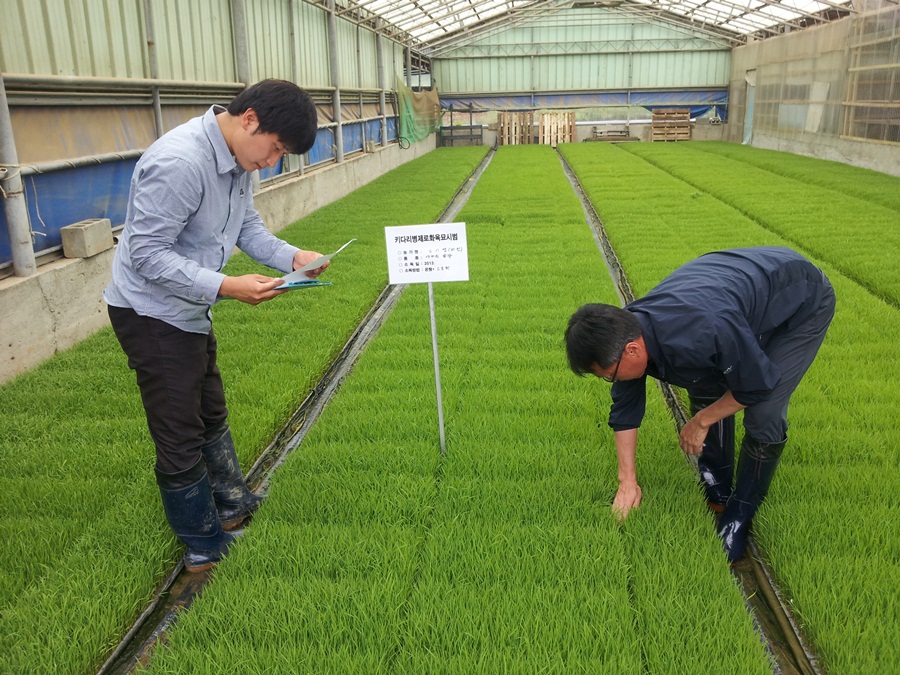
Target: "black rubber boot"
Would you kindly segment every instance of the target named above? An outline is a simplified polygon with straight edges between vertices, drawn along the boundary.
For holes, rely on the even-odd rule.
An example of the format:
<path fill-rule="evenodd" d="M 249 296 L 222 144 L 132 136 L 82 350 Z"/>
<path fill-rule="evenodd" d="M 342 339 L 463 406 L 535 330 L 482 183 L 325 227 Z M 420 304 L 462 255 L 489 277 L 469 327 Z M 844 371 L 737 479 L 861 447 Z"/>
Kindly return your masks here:
<path fill-rule="evenodd" d="M 709 508 L 718 514 L 723 511 L 732 491 L 734 456 L 735 424 L 734 416 L 730 416 L 711 426 L 698 459 L 698 467 L 700 478 L 700 484 L 704 490 Z M 690 396 L 691 412 L 693 416 L 719 399 Z"/>
<path fill-rule="evenodd" d="M 234 535 L 224 531 L 220 523 L 208 477 L 206 465 L 202 458 L 193 467 L 176 474 L 164 474 L 156 469 L 156 476 L 166 516 L 172 530 L 186 546 L 183 561 L 189 572 L 205 571 L 221 560 L 227 552 L 228 547 L 234 540 Z"/>
<path fill-rule="evenodd" d="M 745 434 L 741 447 L 734 490 L 719 521 L 718 534 L 731 564 L 743 558 L 753 518 L 766 496 L 787 441 L 775 444 L 761 443 Z"/>
<path fill-rule="evenodd" d="M 249 490 L 243 477 L 230 430 L 226 421 L 218 426 L 208 430 L 206 435 L 207 443 L 202 449 L 202 455 L 205 460 L 216 505 L 223 528 L 227 531 L 237 528 L 258 508 L 262 498 Z"/>

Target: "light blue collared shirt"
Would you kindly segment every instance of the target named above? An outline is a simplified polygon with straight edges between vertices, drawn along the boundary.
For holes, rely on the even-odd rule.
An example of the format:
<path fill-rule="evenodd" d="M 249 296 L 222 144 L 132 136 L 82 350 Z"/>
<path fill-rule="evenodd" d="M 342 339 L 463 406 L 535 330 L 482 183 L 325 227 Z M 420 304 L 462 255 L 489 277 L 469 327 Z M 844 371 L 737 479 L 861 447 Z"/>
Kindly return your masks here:
<path fill-rule="evenodd" d="M 138 314 L 159 319 L 187 332 L 208 333 L 211 328 L 210 308 L 217 300 L 217 294 L 225 275 L 221 272 L 236 246 L 259 262 L 282 272 L 292 272 L 294 254 L 299 251 L 267 230 L 253 204 L 251 176 L 238 165 L 229 150 L 215 116 L 226 109 L 213 105 L 202 117 L 195 118 L 167 133 L 149 147 L 137 163 L 132 179 L 124 229 L 115 253 L 111 281 L 102 295 L 109 305 L 134 309 Z"/>

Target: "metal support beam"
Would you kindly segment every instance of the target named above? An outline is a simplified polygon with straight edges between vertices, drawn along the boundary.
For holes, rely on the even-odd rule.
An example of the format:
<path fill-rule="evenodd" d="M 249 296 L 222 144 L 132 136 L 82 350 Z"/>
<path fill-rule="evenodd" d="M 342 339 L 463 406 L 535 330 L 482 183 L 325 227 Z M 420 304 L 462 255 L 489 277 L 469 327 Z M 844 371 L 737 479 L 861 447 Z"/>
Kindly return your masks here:
<path fill-rule="evenodd" d="M 34 252 L 32 234 L 24 194 L 8 103 L 2 73 L 0 73 L 0 199 L 2 199 L 12 257 L 13 269 L 16 276 L 26 277 L 34 275 L 37 269 Z"/>
<path fill-rule="evenodd" d="M 112 162 L 139 158 L 143 153 L 144 149 L 134 149 L 126 151 L 98 154 L 70 159 L 57 160 L 39 163 L 20 165 L 20 175 L 24 176 L 38 174 L 42 174 L 82 167 L 91 166 Z"/>
<path fill-rule="evenodd" d="M 182 93 L 191 93 L 201 91 L 205 93 L 216 93 L 220 91 L 234 92 L 240 90 L 241 85 L 231 82 L 175 80 L 156 80 L 144 78 L 111 78 L 41 75 L 10 73 L 4 73 L 5 81 L 11 88 L 19 91 L 34 90 L 70 91 L 79 95 L 87 91 L 145 92 L 154 86 L 166 91 Z"/>
<path fill-rule="evenodd" d="M 147 46 L 148 50 L 148 59 L 150 74 L 150 78 L 155 81 L 159 79 L 157 52 L 156 47 L 152 7 L 152 0 L 144 0 L 144 20 Z M 156 137 L 158 138 L 163 135 L 164 131 L 162 117 L 159 86 L 154 84 L 151 88 L 151 93 L 154 115 Z"/>
<path fill-rule="evenodd" d="M 251 84 L 251 73 L 247 33 L 245 0 L 231 0 L 231 14 L 235 53 L 237 79 L 245 85 Z"/>
<path fill-rule="evenodd" d="M 299 51 L 297 47 L 297 33 L 296 0 L 289 0 L 290 21 L 289 25 L 291 64 L 291 81 L 299 85 Z"/>
<path fill-rule="evenodd" d="M 685 39 L 672 39 L 659 38 L 651 39 L 617 40 L 570 42 L 530 42 L 472 45 L 456 49 L 451 56 L 441 57 L 454 60 L 535 56 L 546 57 L 580 55 L 650 53 L 685 53 L 719 51 L 728 51 L 732 48 L 724 42 L 717 44 L 703 38 Z"/>
<path fill-rule="evenodd" d="M 388 143 L 387 138 L 386 109 L 385 83 L 384 80 L 384 61 L 382 37 L 377 32 L 375 36 L 376 46 L 377 70 L 377 77 L 379 90 L 379 108 L 381 135 L 381 146 L 386 147 Z M 380 29 L 381 25 L 381 19 L 376 19 L 376 30 Z"/>
<path fill-rule="evenodd" d="M 291 81 L 299 85 L 299 52 L 297 44 L 298 37 L 297 32 L 297 15 L 296 0 L 289 0 L 289 28 L 291 71 Z M 289 155 L 285 157 L 286 167 L 286 173 L 296 169 L 302 176 L 305 171 L 304 155 Z M 295 163 L 299 164 L 295 167 Z"/>
<path fill-rule="evenodd" d="M 332 96 L 333 115 L 336 126 L 334 130 L 335 140 L 335 156 L 338 163 L 342 163 L 344 159 L 342 124 L 342 114 L 340 84 L 340 64 L 337 45 L 337 37 L 335 7 L 335 0 L 328 0 L 327 26 L 332 84 L 334 88 Z"/>
<path fill-rule="evenodd" d="M 412 89 L 412 67 L 411 54 L 412 50 L 411 47 L 407 47 L 405 51 L 406 51 L 406 64 L 407 86 Z"/>

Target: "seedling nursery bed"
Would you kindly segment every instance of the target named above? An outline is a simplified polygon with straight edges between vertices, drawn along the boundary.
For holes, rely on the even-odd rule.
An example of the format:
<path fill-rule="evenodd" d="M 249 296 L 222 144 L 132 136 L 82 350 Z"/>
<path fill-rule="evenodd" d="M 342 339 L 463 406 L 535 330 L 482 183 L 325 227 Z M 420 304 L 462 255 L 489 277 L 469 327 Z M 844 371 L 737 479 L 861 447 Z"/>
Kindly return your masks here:
<path fill-rule="evenodd" d="M 556 153 L 546 146 L 501 148 L 492 158 L 459 216 L 469 238 L 470 282 L 435 285 L 447 446 L 446 457 L 439 452 L 427 295 L 421 285 L 407 288 L 318 419 L 270 478 L 267 500 L 240 542 L 149 659 L 149 672 L 466 672 L 767 673 L 778 667 L 724 558 L 689 465 L 678 450 L 670 411 L 653 387 L 638 460 L 646 502 L 622 525 L 608 510 L 615 490 L 615 455 L 605 421 L 609 388 L 568 373 L 561 337 L 568 315 L 584 301 L 619 302 L 600 250 Z M 870 254 L 866 230 L 853 245 L 831 246 L 822 221 L 816 230 L 767 203 L 765 181 L 803 193 L 825 190 L 835 212 L 859 212 L 869 173 L 811 160 L 777 173 L 773 156 L 722 144 L 562 145 L 562 153 L 589 197 L 634 291 L 640 295 L 681 263 L 711 249 L 762 244 L 790 245 L 824 268 L 837 289 L 840 306 L 827 342 L 792 404 L 791 444 L 757 524 L 757 543 L 815 656 L 813 667 L 828 673 L 892 672 L 897 669 L 898 573 L 896 371 L 896 265 Z M 3 525 L 0 672 L 96 672 L 181 555 L 159 509 L 139 400 L 111 333 L 104 332 L 0 389 Z M 225 302 L 215 315 L 233 424 L 242 461 L 248 467 L 289 419 L 386 286 L 383 226 L 433 222 L 485 155 L 485 148 L 449 148 L 428 154 L 296 224 L 284 235 L 302 246 L 332 250 L 351 237 L 359 238 L 333 267 L 334 287 L 294 293 L 254 309 Z M 872 200 L 857 229 L 900 215 L 889 199 Z M 755 186 L 748 196 L 735 189 L 744 171 Z M 256 269 L 239 257 L 234 272 Z"/>

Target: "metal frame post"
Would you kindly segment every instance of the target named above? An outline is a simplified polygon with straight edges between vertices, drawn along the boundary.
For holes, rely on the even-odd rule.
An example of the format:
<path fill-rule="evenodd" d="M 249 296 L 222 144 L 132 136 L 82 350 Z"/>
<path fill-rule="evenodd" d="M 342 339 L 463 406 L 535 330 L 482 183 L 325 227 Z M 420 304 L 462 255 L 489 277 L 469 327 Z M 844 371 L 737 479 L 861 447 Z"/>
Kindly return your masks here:
<path fill-rule="evenodd" d="M 289 0 L 288 6 L 289 16 L 289 33 L 290 47 L 291 81 L 299 85 L 299 51 L 297 47 L 297 43 L 298 37 L 297 33 L 296 0 Z M 302 176 L 304 170 L 304 163 L 302 155 L 286 155 L 284 158 L 284 173 L 289 173 L 297 169 Z M 299 166 L 295 167 L 296 162 L 295 157 L 299 157 Z"/>
<path fill-rule="evenodd" d="M 157 53 L 152 8 L 152 0 L 144 0 L 144 20 L 145 26 L 146 42 L 148 49 L 148 61 L 151 80 L 159 80 Z M 161 108 L 160 94 L 158 84 L 151 86 L 151 92 L 154 114 L 156 137 L 158 138 L 163 135 L 164 131 Z"/>
<path fill-rule="evenodd" d="M 379 108 L 381 135 L 381 145 L 384 147 L 388 146 L 386 116 L 386 103 L 384 73 L 384 62 L 382 36 L 377 32 L 381 29 L 382 21 L 380 17 L 375 20 L 377 21 L 375 25 L 376 31 L 375 35 L 376 45 L 377 73 L 379 92 Z"/>
<path fill-rule="evenodd" d="M 231 0 L 231 13 L 235 52 L 235 63 L 238 81 L 247 86 L 251 83 L 251 73 L 247 33 L 246 12 L 246 7 L 243 0 Z"/>
<path fill-rule="evenodd" d="M 344 153 L 340 83 L 340 64 L 337 47 L 336 13 L 334 0 L 327 0 L 327 28 L 329 44 L 329 52 L 332 80 L 334 90 L 332 98 L 333 114 L 333 120 L 336 125 L 334 129 L 335 141 L 335 151 L 336 161 L 341 164 L 344 160 Z"/>
<path fill-rule="evenodd" d="M 406 64 L 407 86 L 412 90 L 412 68 L 411 47 L 407 45 L 406 52 Z"/>
<path fill-rule="evenodd" d="M 26 204 L 7 97 L 2 74 L 0 72 L 0 197 L 3 201 L 3 205 L 11 251 L 14 274 L 21 277 L 27 277 L 36 274 L 37 268 L 34 250 L 32 233 Z"/>
<path fill-rule="evenodd" d="M 442 390 L 440 376 L 437 332 L 434 299 L 433 286 L 433 282 L 428 282 L 428 293 L 430 314 L 434 367 L 435 371 L 435 375 L 438 415 L 439 426 L 440 446 L 442 456 L 446 456 L 446 449 L 445 430 L 442 401 Z"/>
<path fill-rule="evenodd" d="M 296 0 L 289 0 L 289 7 L 290 17 L 289 28 L 290 34 L 291 74 L 293 83 L 299 84 L 299 55 L 297 47 L 297 30 L 296 5 Z"/>

